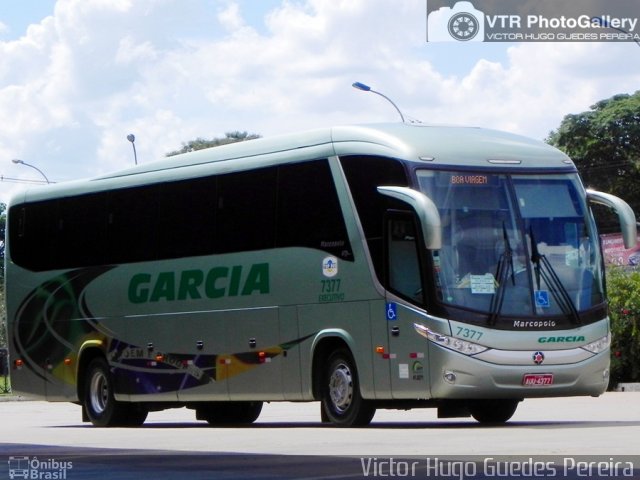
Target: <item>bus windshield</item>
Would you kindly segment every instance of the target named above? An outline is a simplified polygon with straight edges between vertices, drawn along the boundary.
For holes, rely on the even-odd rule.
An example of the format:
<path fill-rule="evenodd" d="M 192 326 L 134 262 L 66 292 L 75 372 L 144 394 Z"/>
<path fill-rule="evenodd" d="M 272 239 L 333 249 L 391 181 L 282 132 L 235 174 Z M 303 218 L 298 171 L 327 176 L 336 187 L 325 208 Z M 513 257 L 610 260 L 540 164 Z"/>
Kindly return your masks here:
<path fill-rule="evenodd" d="M 488 314 L 490 322 L 500 316 L 542 316 L 565 315 L 579 323 L 578 313 L 603 303 L 604 295 L 600 255 L 592 218 L 580 192 L 582 188 L 577 176 L 572 174 L 538 175 L 516 175 L 418 170 L 418 179 L 421 191 L 437 204 L 442 220 L 442 248 L 431 252 L 438 300 L 442 303 Z"/>

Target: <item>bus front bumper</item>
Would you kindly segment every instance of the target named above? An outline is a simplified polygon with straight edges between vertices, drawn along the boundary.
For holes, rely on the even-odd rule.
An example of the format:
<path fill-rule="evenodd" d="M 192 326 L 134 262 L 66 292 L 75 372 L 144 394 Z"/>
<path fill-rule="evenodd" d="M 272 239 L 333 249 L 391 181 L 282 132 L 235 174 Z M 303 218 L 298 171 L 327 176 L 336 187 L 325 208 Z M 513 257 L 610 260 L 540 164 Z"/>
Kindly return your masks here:
<path fill-rule="evenodd" d="M 519 356 L 528 358 L 528 364 L 501 364 L 489 362 L 473 356 L 469 356 L 432 344 L 430 352 L 431 398 L 477 399 L 482 398 L 524 398 L 589 395 L 598 396 L 606 391 L 609 381 L 610 353 L 608 349 L 573 363 L 561 363 L 552 359 L 562 357 L 563 351 L 533 352 L 517 352 Z M 545 356 L 550 357 L 550 361 L 546 362 Z"/>

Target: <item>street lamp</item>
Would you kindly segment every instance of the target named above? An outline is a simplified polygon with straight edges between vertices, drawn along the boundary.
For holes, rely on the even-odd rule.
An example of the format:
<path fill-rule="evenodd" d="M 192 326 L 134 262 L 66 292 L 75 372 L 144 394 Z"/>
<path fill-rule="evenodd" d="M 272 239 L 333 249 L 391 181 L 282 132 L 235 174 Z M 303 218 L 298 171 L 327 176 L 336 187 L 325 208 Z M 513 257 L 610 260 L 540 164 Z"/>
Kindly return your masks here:
<path fill-rule="evenodd" d="M 19 159 L 12 159 L 13 164 L 21 164 L 32 168 L 39 172 L 44 178 L 47 184 L 51 183 L 44 173 L 38 168 L 34 166 Z"/>
<path fill-rule="evenodd" d="M 131 142 L 133 148 L 134 158 L 134 162 L 136 166 L 137 164 L 137 154 L 135 144 L 135 138 L 134 134 L 130 134 L 127 136 L 127 140 Z"/>
<path fill-rule="evenodd" d="M 631 33 L 621 28 L 613 26 L 608 20 L 603 17 L 592 17 L 591 20 L 592 25 L 599 27 L 604 27 L 616 30 L 627 35 L 632 35 Z M 633 41 L 640 47 L 640 41 L 634 38 Z"/>
<path fill-rule="evenodd" d="M 367 85 L 360 82 L 354 82 L 351 86 L 355 88 L 362 91 L 374 93 L 382 97 L 392 104 L 397 111 L 400 116 L 403 123 L 406 121 L 402 113 L 396 104 L 389 98 L 383 94 L 379 92 L 372 89 Z"/>

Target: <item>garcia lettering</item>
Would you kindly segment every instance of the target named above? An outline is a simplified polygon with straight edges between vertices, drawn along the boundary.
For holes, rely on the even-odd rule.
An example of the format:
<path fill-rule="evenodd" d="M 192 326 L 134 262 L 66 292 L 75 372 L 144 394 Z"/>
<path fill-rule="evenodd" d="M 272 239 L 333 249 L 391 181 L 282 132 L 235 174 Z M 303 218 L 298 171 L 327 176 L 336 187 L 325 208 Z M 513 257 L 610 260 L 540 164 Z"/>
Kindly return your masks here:
<path fill-rule="evenodd" d="M 566 343 L 581 342 L 585 341 L 585 336 L 551 336 L 549 337 L 542 337 L 538 338 L 538 343 Z"/>
<path fill-rule="evenodd" d="M 214 267 L 207 271 L 195 269 L 176 272 L 161 272 L 155 275 L 147 273 L 138 273 L 131 278 L 128 289 L 128 298 L 131 303 L 138 304 L 149 302 L 195 300 L 204 298 L 215 299 L 224 297 L 245 296 L 255 294 L 268 294 L 270 290 L 268 263 L 252 264 L 247 273 L 245 267 L 240 265 L 229 267 Z"/>

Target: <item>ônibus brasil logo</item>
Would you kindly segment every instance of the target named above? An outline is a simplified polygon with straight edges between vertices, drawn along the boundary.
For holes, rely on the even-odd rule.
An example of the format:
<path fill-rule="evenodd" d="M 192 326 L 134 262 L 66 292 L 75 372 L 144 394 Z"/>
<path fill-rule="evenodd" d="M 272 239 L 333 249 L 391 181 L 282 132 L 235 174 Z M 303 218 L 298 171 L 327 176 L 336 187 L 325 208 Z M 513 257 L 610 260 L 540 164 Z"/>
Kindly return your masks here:
<path fill-rule="evenodd" d="M 8 462 L 9 474 L 10 479 L 22 478 L 23 479 L 49 479 L 62 480 L 67 479 L 67 470 L 73 469 L 73 462 L 69 461 L 61 461 L 49 458 L 45 460 L 40 460 L 36 457 L 22 456 L 9 456 Z"/>

